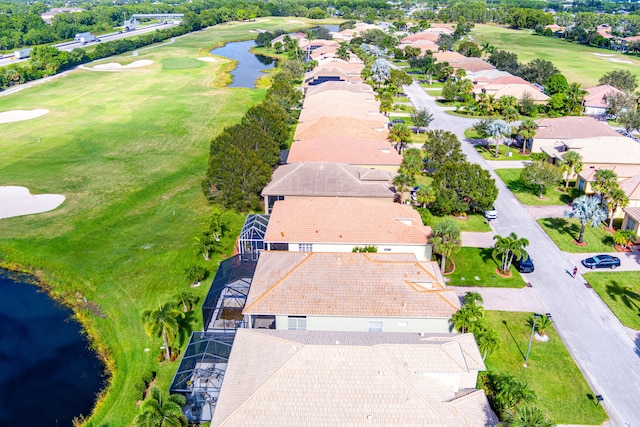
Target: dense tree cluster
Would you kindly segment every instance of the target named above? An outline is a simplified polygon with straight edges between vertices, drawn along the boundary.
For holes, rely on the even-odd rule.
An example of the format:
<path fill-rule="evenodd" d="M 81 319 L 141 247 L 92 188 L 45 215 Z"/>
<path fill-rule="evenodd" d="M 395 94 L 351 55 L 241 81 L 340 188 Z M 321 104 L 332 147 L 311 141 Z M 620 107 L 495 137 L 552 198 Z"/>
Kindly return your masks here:
<path fill-rule="evenodd" d="M 211 143 L 210 150 L 209 166 L 203 185 L 204 191 L 209 200 L 219 203 L 226 207 L 243 211 L 258 208 L 260 202 L 259 193 L 271 178 L 272 173 L 279 160 L 280 149 L 286 148 L 292 119 L 295 113 L 293 109 L 299 101 L 300 96 L 293 88 L 285 71 L 281 71 L 282 76 L 275 77 L 264 101 L 248 110 L 241 123 L 224 129 Z"/>

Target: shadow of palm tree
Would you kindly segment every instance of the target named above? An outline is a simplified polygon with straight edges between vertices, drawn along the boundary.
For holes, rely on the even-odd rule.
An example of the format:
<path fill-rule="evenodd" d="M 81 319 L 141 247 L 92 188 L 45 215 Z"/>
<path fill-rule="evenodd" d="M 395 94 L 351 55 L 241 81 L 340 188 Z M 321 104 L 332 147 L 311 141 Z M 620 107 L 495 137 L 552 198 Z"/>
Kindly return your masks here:
<path fill-rule="evenodd" d="M 497 263 L 496 263 L 492 256 L 493 248 L 483 248 L 481 249 L 480 250 L 480 255 L 484 263 L 489 263 L 491 260 L 497 269 L 501 266 Z"/>
<path fill-rule="evenodd" d="M 637 311 L 637 315 L 640 316 L 640 307 L 638 304 L 640 301 L 640 294 L 634 292 L 631 286 L 623 285 L 618 282 L 614 280 L 606 287 L 606 291 L 610 298 L 615 301 L 618 301 L 618 297 L 622 303 L 628 308 Z"/>
<path fill-rule="evenodd" d="M 503 320 L 502 322 L 512 339 L 516 347 L 524 360 L 525 359 L 525 355 L 511 331 L 506 320 Z"/>
<path fill-rule="evenodd" d="M 639 332 L 636 336 L 635 341 L 634 339 L 636 346 L 635 350 L 636 356 L 637 354 L 640 358 L 640 334 Z"/>
<path fill-rule="evenodd" d="M 575 240 L 577 239 L 579 235 L 580 228 L 577 223 L 571 222 L 565 218 L 544 218 L 542 221 L 545 227 L 555 230 L 562 235 L 565 235 Z"/>

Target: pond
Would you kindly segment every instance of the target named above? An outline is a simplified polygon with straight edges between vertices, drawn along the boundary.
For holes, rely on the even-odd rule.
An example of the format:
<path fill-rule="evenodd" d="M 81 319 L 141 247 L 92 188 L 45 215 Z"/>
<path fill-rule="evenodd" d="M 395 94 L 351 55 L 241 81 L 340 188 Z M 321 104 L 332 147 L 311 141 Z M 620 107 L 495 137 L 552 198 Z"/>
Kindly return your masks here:
<path fill-rule="evenodd" d="M 31 282 L 30 278 L 0 269 L 0 397 L 0 426 L 13 426 L 31 424 L 45 426 L 71 426 L 73 418 L 82 415 L 89 415 L 94 405 L 96 396 L 104 385 L 103 366 L 96 354 L 88 348 L 89 342 L 82 334 L 81 325 L 72 319 L 72 311 L 49 298 L 47 294 Z"/>
<path fill-rule="evenodd" d="M 255 81 L 266 73 L 262 71 L 275 67 L 276 61 L 272 58 L 262 55 L 253 54 L 249 50 L 256 45 L 253 40 L 229 43 L 222 47 L 211 50 L 210 53 L 232 59 L 238 61 L 236 68 L 231 73 L 233 80 L 229 87 L 255 88 Z"/>

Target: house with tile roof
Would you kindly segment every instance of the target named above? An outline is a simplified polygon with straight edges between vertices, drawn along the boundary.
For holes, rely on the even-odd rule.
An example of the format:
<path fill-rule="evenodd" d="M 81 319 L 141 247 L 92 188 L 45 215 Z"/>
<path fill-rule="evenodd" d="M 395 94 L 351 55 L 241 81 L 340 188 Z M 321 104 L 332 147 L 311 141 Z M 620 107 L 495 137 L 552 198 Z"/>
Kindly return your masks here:
<path fill-rule="evenodd" d="M 331 162 L 344 163 L 361 167 L 378 169 L 393 172 L 397 172 L 402 161 L 402 156 L 393 148 L 389 142 L 381 139 L 358 139 L 351 137 L 326 136 L 296 141 L 292 145 L 287 159 L 287 163 L 315 162 Z"/>
<path fill-rule="evenodd" d="M 627 207 L 623 209 L 624 214 L 621 229 L 624 230 L 633 230 L 637 238 L 633 241 L 637 244 L 640 243 L 640 207 L 637 206 L 633 207 Z"/>
<path fill-rule="evenodd" d="M 600 85 L 595 87 L 585 89 L 587 93 L 584 98 L 583 103 L 584 109 L 584 113 L 589 116 L 605 116 L 607 108 L 607 96 L 614 94 L 623 94 L 625 93 L 610 85 Z"/>
<path fill-rule="evenodd" d="M 607 124 L 586 116 L 567 116 L 565 117 L 540 119 L 535 121 L 537 128 L 533 141 L 532 152 L 541 152 L 541 147 L 548 146 L 555 146 L 563 144 L 571 144 L 578 141 L 593 138 L 605 137 L 608 138 L 620 138 L 621 136 Z"/>
<path fill-rule="evenodd" d="M 343 425 L 358 426 L 425 426 L 452 427 L 469 426 L 486 427 L 498 425 L 498 421 L 491 409 L 484 391 L 475 388 L 477 373 L 486 369 L 474 340 L 470 334 L 384 334 L 265 330 L 245 330 L 237 333 L 211 425 L 223 427 L 243 426 L 316 427 Z"/>
<path fill-rule="evenodd" d="M 385 121 L 381 120 L 367 119 L 362 119 L 350 116 L 325 116 L 320 118 L 308 120 L 297 125 L 294 135 L 294 141 L 331 136 L 346 136 L 360 139 L 381 140 L 387 141 L 389 136 L 389 129 Z"/>
<path fill-rule="evenodd" d="M 460 307 L 460 301 L 455 291 L 447 288 L 437 263 L 433 261 L 417 261 L 413 254 L 373 253 L 341 253 L 262 251 L 259 259 L 243 312 L 245 324 L 248 328 L 266 327 L 283 330 L 387 332 L 426 333 L 447 333 L 451 332 L 450 318 Z"/>
<path fill-rule="evenodd" d="M 271 180 L 261 192 L 264 201 L 265 213 L 270 213 L 276 201 L 288 199 L 326 197 L 371 198 L 392 202 L 396 194 L 392 182 L 396 174 L 391 172 L 374 169 L 361 168 L 342 163 L 324 162 L 304 162 L 281 165 L 274 172 Z"/>
<path fill-rule="evenodd" d="M 620 184 L 625 181 L 630 180 L 635 177 L 640 176 L 640 164 L 632 165 L 606 165 L 608 164 L 598 165 L 589 164 L 588 166 L 583 168 L 577 175 L 577 187 L 582 190 L 587 194 L 593 194 L 594 192 L 591 186 L 595 180 L 595 176 L 598 170 L 603 169 L 608 169 L 614 172 L 617 176 Z M 626 185 L 628 191 L 624 190 L 628 197 L 633 195 L 640 196 L 636 191 L 634 186 L 630 183 L 634 181 L 628 181 Z"/>
<path fill-rule="evenodd" d="M 383 199 L 373 198 L 315 197 L 317 198 L 290 198 L 275 202 L 264 239 L 267 248 L 291 251 L 312 252 L 351 252 L 355 247 L 376 246 L 379 253 L 411 253 L 419 260 L 431 260 L 432 250 L 429 240 L 433 233 L 431 228 L 423 224 L 418 212 L 409 205 L 393 203 Z"/>

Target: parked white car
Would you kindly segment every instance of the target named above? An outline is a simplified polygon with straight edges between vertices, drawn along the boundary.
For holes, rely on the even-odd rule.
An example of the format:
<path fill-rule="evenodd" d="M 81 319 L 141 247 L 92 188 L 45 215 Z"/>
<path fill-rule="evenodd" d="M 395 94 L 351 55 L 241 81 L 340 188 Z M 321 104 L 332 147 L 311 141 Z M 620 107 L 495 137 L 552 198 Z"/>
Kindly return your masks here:
<path fill-rule="evenodd" d="M 498 214 L 496 209 L 494 208 L 496 207 L 491 207 L 491 208 L 484 211 L 484 215 L 487 220 L 492 220 L 497 219 Z"/>

